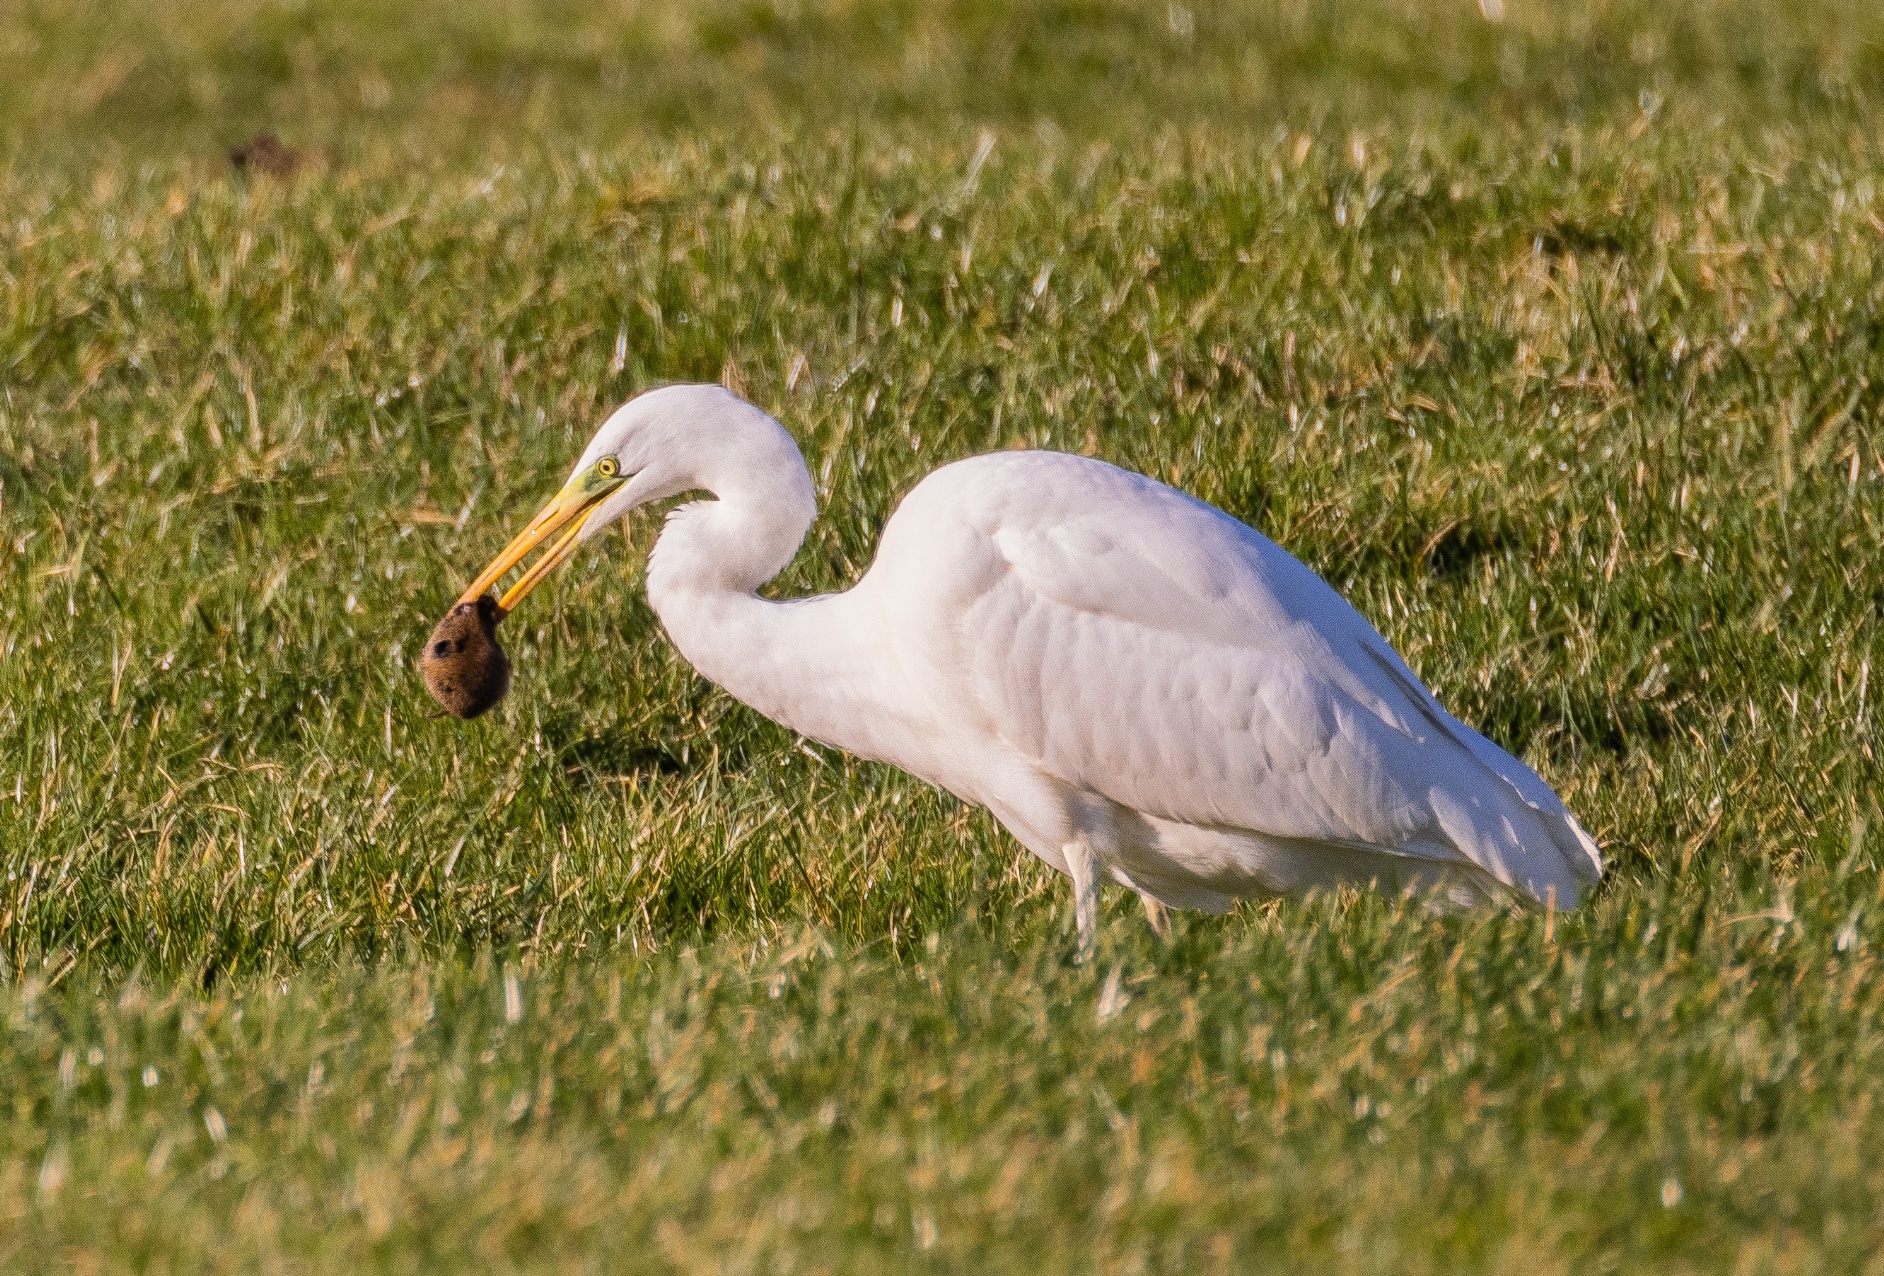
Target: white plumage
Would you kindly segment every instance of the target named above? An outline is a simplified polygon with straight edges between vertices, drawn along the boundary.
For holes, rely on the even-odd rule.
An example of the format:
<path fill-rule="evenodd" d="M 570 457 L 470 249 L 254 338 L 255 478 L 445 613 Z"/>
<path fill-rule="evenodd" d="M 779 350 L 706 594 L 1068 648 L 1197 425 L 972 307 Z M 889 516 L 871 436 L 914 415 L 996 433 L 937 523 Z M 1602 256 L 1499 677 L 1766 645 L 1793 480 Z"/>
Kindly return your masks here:
<path fill-rule="evenodd" d="M 1045 451 L 997 453 L 946 465 L 917 484 L 887 525 L 874 565 L 848 592 L 773 602 L 755 592 L 791 560 L 817 512 L 811 479 L 789 434 L 768 415 L 716 386 L 675 386 L 643 394 L 617 411 L 594 436 L 554 509 L 620 471 L 607 493 L 581 497 L 581 539 L 645 502 L 700 489 L 714 497 L 675 509 L 648 560 L 647 596 L 678 649 L 707 678 L 766 715 L 820 742 L 897 765 L 991 811 L 1025 848 L 1072 878 L 1082 948 L 1090 944 L 1101 882 L 1132 887 L 1160 927 L 1165 905 L 1221 910 L 1235 898 L 1347 884 L 1446 890 L 1457 902 L 1518 892 L 1568 908 L 1601 873 L 1600 851 L 1548 786 L 1526 766 L 1447 713 L 1369 623 L 1305 566 L 1263 536 L 1208 505 L 1146 477 L 1092 459 Z"/>

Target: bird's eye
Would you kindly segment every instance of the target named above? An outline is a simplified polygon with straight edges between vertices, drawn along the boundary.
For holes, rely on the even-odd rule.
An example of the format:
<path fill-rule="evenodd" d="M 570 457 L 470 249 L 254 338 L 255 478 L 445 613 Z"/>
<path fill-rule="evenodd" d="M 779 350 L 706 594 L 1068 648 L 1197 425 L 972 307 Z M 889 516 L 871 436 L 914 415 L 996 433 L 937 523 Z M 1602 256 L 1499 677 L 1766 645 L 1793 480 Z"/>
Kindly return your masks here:
<path fill-rule="evenodd" d="M 613 457 L 605 457 L 597 463 L 597 470 L 600 475 L 606 478 L 612 478 L 617 476 L 620 468 L 618 460 Z"/>

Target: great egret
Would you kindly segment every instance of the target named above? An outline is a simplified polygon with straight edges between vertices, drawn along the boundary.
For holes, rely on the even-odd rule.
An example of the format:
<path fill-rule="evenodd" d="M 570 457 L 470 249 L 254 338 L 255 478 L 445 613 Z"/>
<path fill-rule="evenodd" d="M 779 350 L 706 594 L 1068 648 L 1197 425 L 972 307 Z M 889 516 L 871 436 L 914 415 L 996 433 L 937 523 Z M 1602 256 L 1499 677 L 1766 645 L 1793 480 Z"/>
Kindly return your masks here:
<path fill-rule="evenodd" d="M 1168 905 L 1222 911 L 1236 898 L 1347 884 L 1441 890 L 1459 904 L 1520 893 L 1568 907 L 1602 873 L 1599 848 L 1533 771 L 1445 711 L 1383 638 L 1324 581 L 1270 540 L 1211 506 L 1154 480 L 1094 459 L 1048 451 L 1007 451 L 948 464 L 919 482 L 886 525 L 874 564 L 848 592 L 779 602 L 756 593 L 793 558 L 817 512 L 813 483 L 792 437 L 768 414 L 718 386 L 680 385 L 644 392 L 613 413 L 588 444 L 567 483 L 458 600 L 488 611 L 487 590 L 541 543 L 551 546 L 498 603 L 504 614 L 584 541 L 641 504 L 693 491 L 712 496 L 674 509 L 647 562 L 647 597 L 673 642 L 700 673 L 761 713 L 823 743 L 896 765 L 990 810 L 1024 847 L 1072 880 L 1080 952 L 1090 951 L 1102 880 L 1134 889 L 1162 933 Z"/>

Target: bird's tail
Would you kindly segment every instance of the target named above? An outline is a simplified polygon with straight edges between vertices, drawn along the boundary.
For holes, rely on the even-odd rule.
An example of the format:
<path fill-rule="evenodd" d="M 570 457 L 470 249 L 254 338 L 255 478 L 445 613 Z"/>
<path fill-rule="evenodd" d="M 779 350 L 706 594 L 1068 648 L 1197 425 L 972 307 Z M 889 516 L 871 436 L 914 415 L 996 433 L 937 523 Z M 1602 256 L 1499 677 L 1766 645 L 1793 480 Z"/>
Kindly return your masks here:
<path fill-rule="evenodd" d="M 1523 846 L 1552 848 L 1561 864 L 1559 871 L 1539 873 L 1537 888 L 1517 879 L 1511 884 L 1523 886 L 1541 900 L 1546 897 L 1540 886 L 1557 885 L 1557 902 L 1567 907 L 1600 879 L 1604 867 L 1600 848 L 1552 789 L 1534 771 L 1493 742 L 1466 725 L 1453 718 L 1454 736 L 1471 751 L 1475 759 L 1507 785 L 1516 799 L 1506 817 Z"/>
<path fill-rule="evenodd" d="M 1510 800 L 1474 797 L 1467 801 L 1435 789 L 1432 798 L 1444 832 L 1470 859 L 1508 885 L 1525 891 L 1541 901 L 1554 896 L 1557 905 L 1570 908 L 1600 879 L 1604 867 L 1600 848 L 1543 778 L 1505 750 L 1446 711 L 1383 641 L 1371 654 L 1425 712 L 1430 723 L 1468 753 L 1473 761 L 1499 779 Z"/>

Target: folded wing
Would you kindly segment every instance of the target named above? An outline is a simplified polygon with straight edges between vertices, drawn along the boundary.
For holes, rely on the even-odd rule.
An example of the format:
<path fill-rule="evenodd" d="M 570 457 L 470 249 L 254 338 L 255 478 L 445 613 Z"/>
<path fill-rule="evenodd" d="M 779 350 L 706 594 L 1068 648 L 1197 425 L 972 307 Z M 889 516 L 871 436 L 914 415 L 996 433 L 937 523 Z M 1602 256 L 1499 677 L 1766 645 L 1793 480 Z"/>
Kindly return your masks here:
<path fill-rule="evenodd" d="M 1568 906 L 1601 871 L 1599 851 L 1544 782 L 1515 758 L 1446 713 L 1376 631 L 1326 584 L 1274 543 L 1211 507 L 1139 475 L 1080 458 L 1035 453 L 1043 471 L 1034 484 L 989 484 L 990 491 L 1045 486 L 1057 496 L 1023 506 L 1006 499 L 967 509 L 999 559 L 957 620 L 980 709 L 1005 739 L 1065 782 L 1159 819 L 1280 839 L 1467 863 L 1505 884 Z"/>

